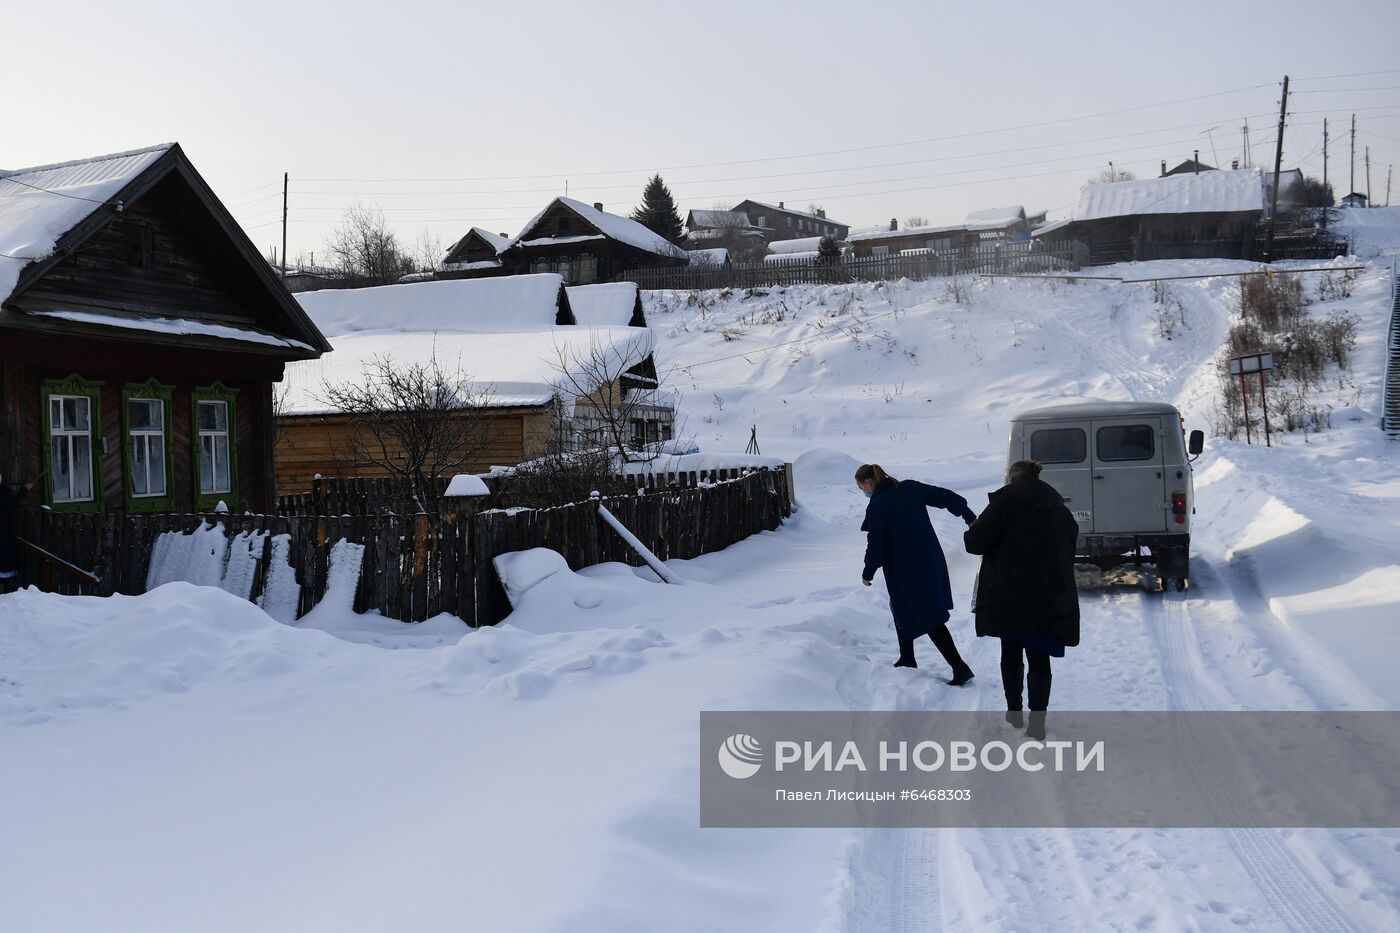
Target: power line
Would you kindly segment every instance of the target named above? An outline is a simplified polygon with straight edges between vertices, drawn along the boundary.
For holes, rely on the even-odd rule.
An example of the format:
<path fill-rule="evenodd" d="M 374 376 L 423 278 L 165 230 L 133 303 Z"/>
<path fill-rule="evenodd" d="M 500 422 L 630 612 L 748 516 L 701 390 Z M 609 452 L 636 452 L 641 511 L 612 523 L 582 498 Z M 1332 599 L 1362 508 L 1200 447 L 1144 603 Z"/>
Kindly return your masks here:
<path fill-rule="evenodd" d="M 1027 129 L 1032 129 L 1216 98 L 1274 86 L 1275 81 L 1240 88 L 1166 101 L 1077 116 L 986 130 L 906 141 L 777 156 L 665 166 L 654 166 L 634 169 L 587 172 L 563 171 L 526 175 L 404 179 L 368 178 L 306 178 L 305 181 L 334 182 L 400 181 L 441 182 L 518 180 L 537 178 L 590 177 L 602 175 L 629 174 L 662 171 L 674 171 L 730 165 L 741 165 L 864 152 L 977 137 Z"/>

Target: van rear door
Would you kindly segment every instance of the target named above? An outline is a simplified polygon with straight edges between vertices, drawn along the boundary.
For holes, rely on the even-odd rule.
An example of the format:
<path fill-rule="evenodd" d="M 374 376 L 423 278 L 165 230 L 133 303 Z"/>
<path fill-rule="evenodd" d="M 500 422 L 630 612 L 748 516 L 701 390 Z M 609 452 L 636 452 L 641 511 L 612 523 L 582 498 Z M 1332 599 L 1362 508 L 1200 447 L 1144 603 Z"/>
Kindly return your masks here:
<path fill-rule="evenodd" d="M 1058 490 L 1079 524 L 1081 534 L 1092 530 L 1093 518 L 1091 467 L 1089 449 L 1089 422 L 1035 422 L 1024 425 L 1023 456 L 1041 463 L 1043 468 L 1040 478 Z"/>
<path fill-rule="evenodd" d="M 1163 473 L 1163 440 L 1159 416 L 1137 416 L 1125 418 L 1094 420 L 1091 425 L 1093 509 L 1094 513 L 1093 531 L 1098 534 L 1166 532 L 1166 508 Z"/>

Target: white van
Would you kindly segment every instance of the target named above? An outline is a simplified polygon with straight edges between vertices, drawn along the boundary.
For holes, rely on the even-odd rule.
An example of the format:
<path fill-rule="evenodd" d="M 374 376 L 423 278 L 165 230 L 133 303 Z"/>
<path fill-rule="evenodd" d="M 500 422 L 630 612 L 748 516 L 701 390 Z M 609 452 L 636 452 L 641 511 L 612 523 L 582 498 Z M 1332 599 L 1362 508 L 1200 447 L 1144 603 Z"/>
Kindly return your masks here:
<path fill-rule="evenodd" d="M 1059 405 L 1023 412 L 1012 419 L 1007 463 L 1029 458 L 1043 464 L 1042 479 L 1058 489 L 1079 525 L 1077 559 L 1104 569 L 1124 564 L 1154 564 L 1158 578 L 1182 591 L 1188 585 L 1190 533 L 1194 508 L 1191 462 L 1203 449 L 1204 432 L 1193 430 L 1188 443 L 1179 411 L 1166 403 L 1094 401 Z"/>

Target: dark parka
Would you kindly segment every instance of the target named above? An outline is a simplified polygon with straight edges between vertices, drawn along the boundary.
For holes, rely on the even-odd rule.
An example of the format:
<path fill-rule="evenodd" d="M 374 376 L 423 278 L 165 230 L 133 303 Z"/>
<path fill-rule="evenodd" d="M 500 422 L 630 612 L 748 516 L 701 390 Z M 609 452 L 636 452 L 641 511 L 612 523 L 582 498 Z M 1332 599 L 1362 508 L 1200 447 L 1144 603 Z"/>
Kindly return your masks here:
<path fill-rule="evenodd" d="M 970 523 L 976 518 L 964 498 L 949 490 L 910 480 L 899 482 L 887 478 L 875 487 L 861 528 L 868 536 L 863 579 L 872 580 L 877 569 L 883 568 L 894 621 L 900 637 L 911 640 L 932 632 L 947 621 L 953 602 L 946 560 L 927 513 L 927 507 L 943 508 Z"/>
<path fill-rule="evenodd" d="M 1029 635 L 1053 635 L 1069 647 L 1079 644 L 1079 609 L 1074 574 L 1074 560 L 1078 526 L 1058 490 L 1037 477 L 1024 477 L 990 494 L 988 506 L 964 535 L 967 552 L 982 556 L 975 603 L 976 631 L 979 636 L 1020 638 Z"/>
<path fill-rule="evenodd" d="M 0 484 L 0 572 L 18 571 L 19 567 L 19 557 L 16 539 L 16 529 L 17 513 L 27 495 L 28 491 L 26 487 L 19 487 L 17 494 L 7 486 Z"/>

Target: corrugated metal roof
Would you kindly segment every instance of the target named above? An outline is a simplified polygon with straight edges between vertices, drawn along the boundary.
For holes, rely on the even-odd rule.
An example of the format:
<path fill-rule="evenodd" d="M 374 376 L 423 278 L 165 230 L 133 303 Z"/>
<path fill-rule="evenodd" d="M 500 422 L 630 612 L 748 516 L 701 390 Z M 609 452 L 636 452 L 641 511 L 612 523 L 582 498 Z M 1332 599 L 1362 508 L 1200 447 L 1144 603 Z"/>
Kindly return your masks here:
<path fill-rule="evenodd" d="M 1224 213 L 1262 211 L 1264 207 L 1264 187 L 1259 169 L 1221 170 L 1149 179 L 1086 185 L 1081 190 L 1081 198 L 1072 218 L 1077 221 L 1146 214 Z"/>

